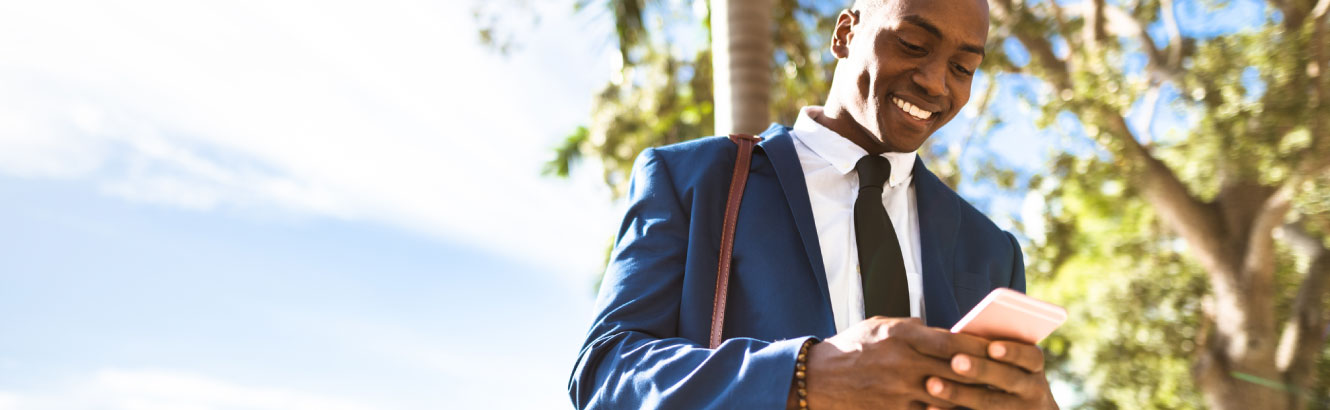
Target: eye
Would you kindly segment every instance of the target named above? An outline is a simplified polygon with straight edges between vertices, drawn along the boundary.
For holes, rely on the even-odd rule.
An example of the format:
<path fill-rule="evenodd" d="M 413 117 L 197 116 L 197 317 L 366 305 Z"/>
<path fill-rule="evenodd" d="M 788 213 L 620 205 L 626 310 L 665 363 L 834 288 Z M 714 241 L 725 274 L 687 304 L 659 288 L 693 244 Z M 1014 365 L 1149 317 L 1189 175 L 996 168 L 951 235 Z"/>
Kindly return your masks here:
<path fill-rule="evenodd" d="M 973 72 L 967 69 L 963 66 L 959 64 L 953 64 L 954 69 L 964 76 L 969 76 L 973 75 Z"/>
<path fill-rule="evenodd" d="M 898 39 L 899 43 L 908 51 L 913 54 L 919 55 L 921 56 L 927 54 L 927 50 L 921 46 L 908 42 L 903 39 Z"/>

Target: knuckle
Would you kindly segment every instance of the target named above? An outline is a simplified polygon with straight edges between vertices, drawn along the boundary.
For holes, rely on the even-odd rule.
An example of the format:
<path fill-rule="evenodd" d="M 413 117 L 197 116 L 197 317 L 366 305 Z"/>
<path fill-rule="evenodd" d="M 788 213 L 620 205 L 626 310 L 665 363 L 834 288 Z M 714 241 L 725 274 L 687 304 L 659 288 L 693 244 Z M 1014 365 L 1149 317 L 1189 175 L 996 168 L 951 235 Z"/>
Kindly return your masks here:
<path fill-rule="evenodd" d="M 912 318 L 907 320 L 894 319 L 885 319 L 887 322 L 886 327 L 888 331 L 888 335 L 892 337 L 908 337 L 916 333 L 919 329 L 919 324 L 916 319 Z"/>
<path fill-rule="evenodd" d="M 893 327 L 907 328 L 918 324 L 917 318 L 883 318 L 883 320 L 890 322 Z"/>
<path fill-rule="evenodd" d="M 958 349 L 964 349 L 964 351 L 973 355 L 982 356 L 987 356 L 987 351 L 986 350 L 991 341 L 981 338 L 965 334 L 955 334 L 955 338 L 957 339 Z"/>
<path fill-rule="evenodd" d="M 949 355 L 954 355 L 956 352 L 955 346 L 955 342 L 952 338 L 948 337 L 944 337 L 942 338 L 938 338 L 939 340 L 933 344 L 939 351 Z"/>
<path fill-rule="evenodd" d="M 985 360 L 977 358 L 969 358 L 970 366 L 968 373 L 974 377 L 979 378 L 986 376 L 989 372 L 988 364 Z"/>

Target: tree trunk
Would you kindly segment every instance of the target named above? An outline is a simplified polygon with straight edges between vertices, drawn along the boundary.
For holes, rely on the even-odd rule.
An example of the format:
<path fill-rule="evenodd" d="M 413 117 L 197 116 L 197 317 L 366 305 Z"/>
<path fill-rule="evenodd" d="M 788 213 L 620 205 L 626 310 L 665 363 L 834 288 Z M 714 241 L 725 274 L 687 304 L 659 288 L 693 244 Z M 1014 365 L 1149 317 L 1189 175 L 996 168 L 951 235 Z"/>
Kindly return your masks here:
<path fill-rule="evenodd" d="M 1219 268 L 1227 272 L 1209 272 L 1212 286 L 1212 299 L 1205 314 L 1206 320 L 1212 323 L 1207 334 L 1199 335 L 1198 351 L 1193 370 L 1196 383 L 1208 407 L 1215 410 L 1234 409 L 1284 409 L 1288 407 L 1284 375 L 1275 363 L 1275 352 L 1278 338 L 1272 328 L 1274 316 L 1263 311 L 1273 306 L 1273 300 L 1266 298 L 1270 293 L 1263 291 L 1254 291 L 1251 287 L 1261 287 L 1269 284 L 1245 283 L 1214 280 L 1218 276 L 1239 276 L 1231 274 L 1240 272 L 1231 267 Z"/>
<path fill-rule="evenodd" d="M 714 100 L 715 132 L 722 135 L 735 132 L 757 134 L 768 126 L 773 52 L 772 16 L 771 11 L 774 5 L 772 0 L 711 0 L 712 45 L 715 89 Z"/>

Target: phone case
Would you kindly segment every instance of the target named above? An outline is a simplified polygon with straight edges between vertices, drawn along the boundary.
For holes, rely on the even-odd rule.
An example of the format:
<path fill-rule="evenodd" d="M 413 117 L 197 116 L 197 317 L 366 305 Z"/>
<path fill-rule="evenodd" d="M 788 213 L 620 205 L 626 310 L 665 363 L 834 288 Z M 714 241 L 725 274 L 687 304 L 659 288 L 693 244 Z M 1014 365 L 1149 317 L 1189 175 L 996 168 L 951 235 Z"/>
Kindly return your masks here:
<path fill-rule="evenodd" d="M 1033 344 L 1037 343 L 1049 335 L 1067 319 L 1065 308 L 1036 299 L 1017 291 L 1005 288 L 999 288 L 994 290 L 961 319 L 950 331 L 957 333 L 964 333 L 991 339 L 1013 340 Z"/>

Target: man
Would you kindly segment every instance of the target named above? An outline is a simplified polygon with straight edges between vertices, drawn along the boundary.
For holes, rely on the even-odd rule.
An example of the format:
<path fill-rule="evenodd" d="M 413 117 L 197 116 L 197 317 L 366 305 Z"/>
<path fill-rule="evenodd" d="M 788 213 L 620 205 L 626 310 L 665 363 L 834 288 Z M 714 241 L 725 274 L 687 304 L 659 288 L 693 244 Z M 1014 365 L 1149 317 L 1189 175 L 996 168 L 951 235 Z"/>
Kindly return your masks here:
<path fill-rule="evenodd" d="M 954 334 L 945 331 L 994 287 L 1024 288 L 1023 263 L 1017 241 L 957 196 L 919 162 L 914 151 L 968 102 L 973 73 L 982 61 L 989 19 L 984 0 L 861 0 L 838 16 L 830 50 L 838 60 L 826 107 L 805 107 L 793 129 L 773 125 L 754 153 L 737 225 L 722 345 L 707 349 L 722 220 L 736 149 L 726 138 L 710 138 L 644 151 L 635 166 L 627 211 L 597 304 L 598 313 L 568 385 L 571 398 L 578 408 L 918 408 L 1033 409 L 1056 408 L 1043 372 L 1043 353 L 1033 345 Z"/>

